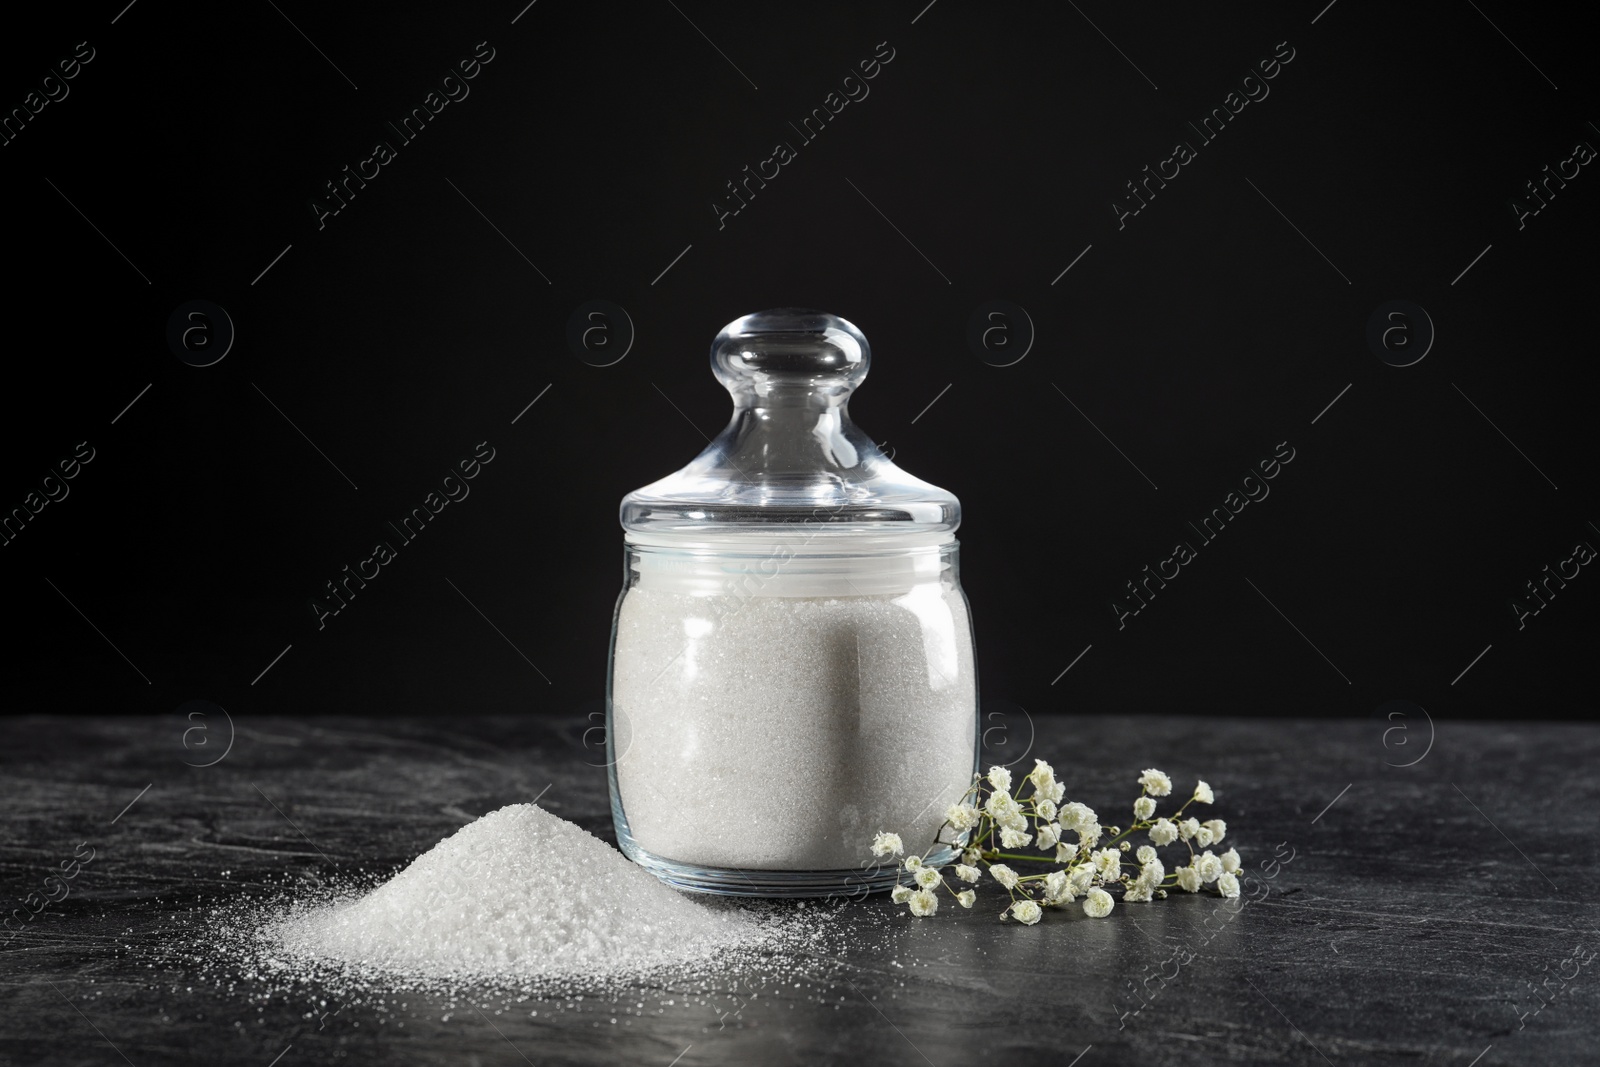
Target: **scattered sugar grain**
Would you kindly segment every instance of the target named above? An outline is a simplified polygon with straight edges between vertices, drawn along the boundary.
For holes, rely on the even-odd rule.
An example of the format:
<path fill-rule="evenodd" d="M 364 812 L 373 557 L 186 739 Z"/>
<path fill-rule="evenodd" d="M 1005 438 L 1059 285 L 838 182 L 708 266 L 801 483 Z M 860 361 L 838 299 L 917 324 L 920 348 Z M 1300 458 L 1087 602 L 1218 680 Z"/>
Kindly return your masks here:
<path fill-rule="evenodd" d="M 879 966 L 892 959 L 905 933 L 885 899 L 876 907 L 848 900 L 781 901 L 729 900 L 679 894 L 628 861 L 611 846 L 539 808 L 520 804 L 471 823 L 399 872 L 362 871 L 252 879 L 223 895 L 203 898 L 159 932 L 129 928 L 121 952 L 146 958 L 152 984 L 173 994 L 194 985 L 186 1000 L 230 1013 L 255 1009 L 258 1025 L 289 1005 L 295 1019 L 313 1031 L 349 1030 L 358 1023 L 412 1027 L 471 1020 L 499 1012 L 549 1024 L 617 1018 L 619 1028 L 675 1016 L 714 1028 L 736 1024 L 758 1004 L 834 999 L 863 951 Z M 535 954 L 556 945 L 543 965 Z"/>

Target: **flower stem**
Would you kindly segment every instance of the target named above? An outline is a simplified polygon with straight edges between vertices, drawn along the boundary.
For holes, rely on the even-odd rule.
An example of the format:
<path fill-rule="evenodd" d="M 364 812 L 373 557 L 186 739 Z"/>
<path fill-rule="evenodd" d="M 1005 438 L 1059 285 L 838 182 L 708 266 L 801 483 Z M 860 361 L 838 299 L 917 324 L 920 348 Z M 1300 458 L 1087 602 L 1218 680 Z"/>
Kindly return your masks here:
<path fill-rule="evenodd" d="M 1149 828 L 1152 824 L 1148 821 L 1140 821 L 1110 838 L 1106 843 L 1107 846 L 1113 845 L 1135 833 Z"/>
<path fill-rule="evenodd" d="M 980 857 L 986 860 L 1001 859 L 1012 859 L 1022 861 L 1038 863 L 1049 863 L 1054 862 L 1050 857 L 1042 855 L 1029 855 L 997 851 L 983 851 Z"/>

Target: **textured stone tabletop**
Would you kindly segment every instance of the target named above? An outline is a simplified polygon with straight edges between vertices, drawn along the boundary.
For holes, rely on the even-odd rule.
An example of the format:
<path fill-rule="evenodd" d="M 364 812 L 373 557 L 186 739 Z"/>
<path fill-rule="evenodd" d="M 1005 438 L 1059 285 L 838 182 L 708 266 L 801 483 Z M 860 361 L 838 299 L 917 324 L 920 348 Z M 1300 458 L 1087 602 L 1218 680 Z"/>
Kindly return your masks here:
<path fill-rule="evenodd" d="M 606 788 L 587 719 L 261 719 L 212 724 L 203 739 L 181 718 L 0 719 L 0 869 L 7 912 L 28 916 L 52 871 L 74 870 L 67 894 L 0 937 L 0 1064 L 297 1064 L 828 1063 L 1279 1064 L 1569 1064 L 1600 1061 L 1600 925 L 1590 895 L 1597 875 L 1596 732 L 1573 723 L 1430 724 L 1419 711 L 1398 735 L 1393 721 L 1057 718 L 1016 725 L 1007 743 L 1053 761 L 1069 792 L 1114 820 L 1147 765 L 1165 769 L 1183 791 L 1205 776 L 1248 873 L 1242 906 L 1185 894 L 1090 921 L 1074 907 L 1028 929 L 995 921 L 1002 894 L 987 885 L 975 911 L 913 921 L 881 897 L 838 905 L 851 934 L 843 960 L 794 962 L 815 977 L 789 984 L 771 976 L 693 999 L 657 987 L 583 1002 L 445 1003 L 412 993 L 403 1007 L 318 1001 L 317 990 L 268 997 L 163 948 L 192 938 L 205 910 L 291 877 L 394 868 L 489 809 L 531 799 L 611 840 Z"/>

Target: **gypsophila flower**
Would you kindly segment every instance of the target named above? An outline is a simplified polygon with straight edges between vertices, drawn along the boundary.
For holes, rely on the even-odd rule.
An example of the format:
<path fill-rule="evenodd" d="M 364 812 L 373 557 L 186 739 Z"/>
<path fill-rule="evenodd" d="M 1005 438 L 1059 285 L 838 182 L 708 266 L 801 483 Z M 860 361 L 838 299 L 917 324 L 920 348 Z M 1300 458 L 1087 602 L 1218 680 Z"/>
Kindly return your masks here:
<path fill-rule="evenodd" d="M 1200 803 L 1208 805 L 1214 803 L 1214 794 L 1210 785 L 1203 780 L 1199 780 L 1193 796 L 1194 800 Z"/>
<path fill-rule="evenodd" d="M 997 822 L 1004 822 L 1014 817 L 1020 817 L 1020 807 L 1013 797 L 1005 789 L 995 789 L 985 802 L 984 809 L 987 814 Z"/>
<path fill-rule="evenodd" d="M 943 883 L 939 868 L 923 865 L 914 872 L 914 880 L 918 886 L 924 889 L 930 889 Z"/>
<path fill-rule="evenodd" d="M 913 854 L 905 858 L 903 865 L 906 870 L 914 872 L 922 866 L 922 859 L 919 855 Z"/>
<path fill-rule="evenodd" d="M 1218 843 L 1222 841 L 1226 832 L 1226 822 L 1221 819 L 1212 819 L 1203 824 L 1211 833 L 1212 843 Z"/>
<path fill-rule="evenodd" d="M 1156 819 L 1149 829 L 1148 834 L 1152 842 L 1158 846 L 1164 846 L 1173 843 L 1178 837 L 1178 830 L 1175 824 L 1166 818 Z"/>
<path fill-rule="evenodd" d="M 878 832 L 871 846 L 871 853 L 876 856 L 901 855 L 904 851 L 902 840 L 898 833 Z"/>
<path fill-rule="evenodd" d="M 1081 892 L 1085 892 L 1089 889 L 1096 870 L 1092 863 L 1082 863 L 1069 869 L 1069 878 L 1075 889 Z"/>
<path fill-rule="evenodd" d="M 1190 893 L 1198 892 L 1202 883 L 1198 870 L 1192 864 L 1177 869 L 1176 874 L 1179 887 Z"/>
<path fill-rule="evenodd" d="M 1139 847 L 1135 855 L 1138 861 L 1142 864 L 1148 864 L 1156 860 L 1157 856 L 1156 850 L 1148 845 Z"/>
<path fill-rule="evenodd" d="M 910 913 L 915 916 L 922 917 L 931 916 L 936 913 L 938 906 L 938 898 L 931 890 L 921 889 L 911 894 L 909 901 Z"/>
<path fill-rule="evenodd" d="M 1194 840 L 1197 847 L 1205 848 L 1213 843 L 1213 835 L 1209 827 L 1204 824 L 1200 824 L 1194 835 Z"/>
<path fill-rule="evenodd" d="M 1204 882 L 1208 884 L 1217 880 L 1224 872 L 1220 858 L 1215 855 L 1208 849 L 1193 861 L 1196 868 Z"/>
<path fill-rule="evenodd" d="M 1110 894 L 1100 888 L 1094 888 L 1089 891 L 1083 902 L 1083 910 L 1090 918 L 1101 918 L 1110 914 L 1114 906 L 1114 901 Z"/>
<path fill-rule="evenodd" d="M 1046 876 L 1044 881 L 1046 902 L 1050 904 L 1069 903 L 1075 899 L 1077 892 L 1067 871 L 1061 870 L 1052 872 Z"/>
<path fill-rule="evenodd" d="M 974 867 L 979 863 L 981 858 L 979 850 L 970 848 L 963 851 L 961 858 L 963 864 Z"/>
<path fill-rule="evenodd" d="M 962 881 L 968 883 L 974 883 L 978 882 L 981 876 L 981 870 L 974 866 L 962 864 L 958 864 L 955 868 L 956 875 Z"/>
<path fill-rule="evenodd" d="M 1095 870 L 1107 881 L 1114 881 L 1120 876 L 1121 856 L 1120 850 L 1107 848 L 1094 852 L 1091 858 Z"/>
<path fill-rule="evenodd" d="M 997 765 L 991 767 L 986 778 L 996 791 L 1010 793 L 1012 782 L 1012 777 L 1008 768 Z"/>
<path fill-rule="evenodd" d="M 1102 828 L 1098 821 L 1078 828 L 1081 848 L 1092 848 L 1099 842 L 1102 832 Z"/>
<path fill-rule="evenodd" d="M 1237 876 L 1230 872 L 1225 872 L 1218 877 L 1217 886 L 1220 895 L 1225 898 L 1237 898 L 1241 892 Z"/>
<path fill-rule="evenodd" d="M 1078 850 L 1078 845 L 1063 842 L 1059 842 L 1056 847 L 1055 862 L 1062 863 L 1071 863 L 1076 857 Z"/>
<path fill-rule="evenodd" d="M 1156 803 L 1154 799 L 1146 795 L 1142 795 L 1135 800 L 1133 808 L 1136 820 L 1148 820 L 1154 813 L 1156 809 Z"/>
<path fill-rule="evenodd" d="M 1033 839 L 1033 835 L 1009 828 L 1003 828 L 1000 835 L 1002 847 L 1009 849 L 1013 849 L 1027 846 Z"/>
<path fill-rule="evenodd" d="M 1066 804 L 1059 809 L 1059 820 L 1064 827 L 1075 830 L 1095 822 L 1097 818 L 1093 810 L 1078 802 L 1071 802 Z"/>
<path fill-rule="evenodd" d="M 1223 853 L 1220 858 L 1224 871 L 1228 873 L 1234 873 L 1238 871 L 1241 865 L 1240 858 L 1237 852 L 1234 848 L 1230 848 L 1227 852 Z"/>
<path fill-rule="evenodd" d="M 1054 848 L 1059 842 L 1060 828 L 1058 824 L 1052 823 L 1038 826 L 1036 847 L 1042 850 L 1048 850 Z"/>
<path fill-rule="evenodd" d="M 1008 889 L 1014 888 L 1018 883 L 1019 877 L 1016 872 L 1006 865 L 1002 864 L 994 864 L 989 867 L 989 872 L 993 878 Z"/>
<path fill-rule="evenodd" d="M 1063 783 L 1057 779 L 1049 793 L 1049 799 L 1056 804 L 1060 804 L 1064 797 L 1065 788 Z"/>
<path fill-rule="evenodd" d="M 1039 904 L 1030 899 L 1014 902 L 1010 910 L 1014 918 L 1026 925 L 1032 925 L 1038 923 L 1043 914 Z"/>
<path fill-rule="evenodd" d="M 1054 801 L 1047 799 L 1035 800 L 1035 811 L 1039 818 L 1047 822 L 1055 820 L 1058 813 L 1056 805 Z"/>
<path fill-rule="evenodd" d="M 1142 866 L 1138 878 L 1138 883 L 1146 888 L 1151 889 L 1157 888 L 1165 876 L 1165 867 L 1158 858 L 1153 858 Z"/>
<path fill-rule="evenodd" d="M 1148 794 L 1155 797 L 1163 797 L 1169 795 L 1171 791 L 1171 779 L 1164 773 L 1153 768 L 1144 770 L 1138 780 Z"/>
<path fill-rule="evenodd" d="M 893 903 L 898 904 L 906 902 L 914 892 L 912 888 L 903 885 L 896 885 L 892 891 L 891 896 Z"/>
<path fill-rule="evenodd" d="M 1192 817 L 1181 821 L 1178 825 L 1179 836 L 1185 840 L 1189 840 L 1193 838 L 1200 828 L 1200 824 L 1198 820 Z"/>
<path fill-rule="evenodd" d="M 1029 779 L 1033 781 L 1036 791 L 1040 795 L 1048 797 L 1053 793 L 1056 780 L 1053 769 L 1050 764 L 1041 759 L 1036 759 L 1034 769 L 1028 775 Z"/>
<path fill-rule="evenodd" d="M 960 803 L 948 807 L 946 814 L 946 820 L 956 831 L 963 831 L 971 829 L 977 825 L 980 819 L 980 814 L 977 809 L 966 803 Z"/>
<path fill-rule="evenodd" d="M 972 890 L 967 890 L 959 893 L 957 896 L 958 903 L 964 908 L 970 909 L 974 904 L 976 893 Z"/>
<path fill-rule="evenodd" d="M 1124 903 L 1151 902 L 1154 893 L 1151 888 L 1141 883 L 1134 883 L 1126 888 L 1122 898 Z"/>

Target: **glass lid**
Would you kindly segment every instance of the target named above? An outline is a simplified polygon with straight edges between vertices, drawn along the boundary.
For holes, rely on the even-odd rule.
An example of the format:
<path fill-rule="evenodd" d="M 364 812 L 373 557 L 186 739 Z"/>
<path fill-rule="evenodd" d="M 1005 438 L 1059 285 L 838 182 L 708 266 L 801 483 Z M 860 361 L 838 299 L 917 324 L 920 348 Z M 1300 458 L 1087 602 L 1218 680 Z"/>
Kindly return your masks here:
<path fill-rule="evenodd" d="M 960 524 L 960 504 L 955 496 L 900 469 L 850 419 L 846 406 L 851 394 L 867 375 L 871 351 L 865 336 L 850 322 L 825 312 L 785 308 L 746 314 L 719 332 L 711 348 L 712 372 L 732 395 L 735 406 L 730 424 L 690 463 L 677 472 L 625 495 L 620 510 L 621 525 L 631 533 L 676 535 L 773 534 L 786 525 L 826 535 L 948 534 Z"/>

